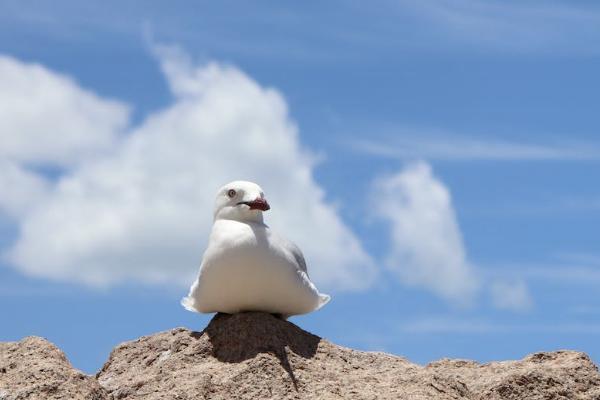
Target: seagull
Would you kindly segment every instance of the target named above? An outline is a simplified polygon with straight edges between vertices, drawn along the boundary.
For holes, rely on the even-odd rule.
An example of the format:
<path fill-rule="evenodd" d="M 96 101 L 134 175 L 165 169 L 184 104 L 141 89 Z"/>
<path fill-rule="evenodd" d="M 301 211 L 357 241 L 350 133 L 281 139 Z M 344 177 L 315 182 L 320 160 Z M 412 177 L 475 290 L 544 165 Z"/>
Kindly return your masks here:
<path fill-rule="evenodd" d="M 294 315 L 305 314 L 319 309 L 331 299 L 329 295 L 321 294 L 309 278 L 304 257 L 300 249 L 292 242 L 272 231 L 263 221 L 263 213 L 271 208 L 260 186 L 249 181 L 234 181 L 220 188 L 216 196 L 213 224 L 208 246 L 204 254 L 197 278 L 192 285 L 188 296 L 182 299 L 181 304 L 189 311 L 203 313 L 220 312 L 230 314 L 247 311 L 260 311 L 279 315 L 284 318 Z"/>

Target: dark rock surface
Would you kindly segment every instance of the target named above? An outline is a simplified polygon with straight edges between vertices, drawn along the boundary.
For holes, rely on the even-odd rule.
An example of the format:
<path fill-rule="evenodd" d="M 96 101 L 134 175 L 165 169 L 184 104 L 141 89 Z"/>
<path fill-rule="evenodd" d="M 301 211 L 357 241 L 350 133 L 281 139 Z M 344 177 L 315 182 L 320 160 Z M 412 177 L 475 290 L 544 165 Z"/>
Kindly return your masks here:
<path fill-rule="evenodd" d="M 480 364 L 472 361 L 443 359 L 423 367 L 399 357 L 381 353 L 356 351 L 338 346 L 305 331 L 293 324 L 262 313 L 244 313 L 233 315 L 216 315 L 204 331 L 196 332 L 181 328 L 144 337 L 117 346 L 94 379 L 72 369 L 61 352 L 42 338 L 29 338 L 17 343 L 0 344 L 0 399 L 148 399 L 398 399 L 600 399 L 600 373 L 585 353 L 562 351 L 533 354 L 522 360 Z"/>

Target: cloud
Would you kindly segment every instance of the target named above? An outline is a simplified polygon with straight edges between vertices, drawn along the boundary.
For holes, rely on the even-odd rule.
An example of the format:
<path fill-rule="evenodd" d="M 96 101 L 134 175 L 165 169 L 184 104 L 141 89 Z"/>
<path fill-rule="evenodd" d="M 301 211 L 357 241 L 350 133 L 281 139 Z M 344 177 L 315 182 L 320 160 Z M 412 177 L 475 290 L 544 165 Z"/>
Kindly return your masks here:
<path fill-rule="evenodd" d="M 600 146 L 588 143 L 558 141 L 554 143 L 540 144 L 525 143 L 506 141 L 492 138 L 488 140 L 452 134 L 424 134 L 417 132 L 402 132 L 391 140 L 357 140 L 352 143 L 352 147 L 359 152 L 388 158 L 405 159 L 409 160 L 423 158 L 430 160 L 461 161 L 491 160 L 500 161 L 555 161 L 600 160 Z"/>
<path fill-rule="evenodd" d="M 16 164 L 7 160 L 0 159 L 0 198 L 0 213 L 12 218 L 17 219 L 24 216 L 26 212 L 46 195 L 49 189 L 49 184 L 45 179 L 34 173 L 28 171 Z"/>
<path fill-rule="evenodd" d="M 600 284 L 600 266 L 596 265 L 589 265 L 576 263 L 559 265 L 555 264 L 526 264 L 506 265 L 502 266 L 503 270 L 495 273 L 490 273 L 490 275 L 504 275 L 509 274 L 513 276 L 517 276 L 541 282 L 550 282 L 557 285 L 576 285 L 587 286 L 591 285 L 595 286 Z"/>
<path fill-rule="evenodd" d="M 139 126 L 130 127 L 124 136 L 119 136 L 120 123 L 105 123 L 105 129 L 92 130 L 88 139 L 103 151 L 92 157 L 77 157 L 69 139 L 59 146 L 66 158 L 77 158 L 79 163 L 60 178 L 39 203 L 26 212 L 20 220 L 20 235 L 8 254 L 15 267 L 30 275 L 103 286 L 129 281 L 163 284 L 188 285 L 196 272 L 212 221 L 213 195 L 219 186 L 233 179 L 254 180 L 262 185 L 273 208 L 266 217 L 268 223 L 298 243 L 305 253 L 311 276 L 320 284 L 331 289 L 356 290 L 369 287 L 377 276 L 374 264 L 355 236 L 339 217 L 334 207 L 324 200 L 325 194 L 313 177 L 314 164 L 312 156 L 300 144 L 297 128 L 289 118 L 285 100 L 276 90 L 263 87 L 234 66 L 211 62 L 197 67 L 180 49 L 157 46 L 156 52 L 174 97 L 173 104 L 148 116 Z M 80 124 L 73 128 L 74 135 L 97 122 L 96 116 L 106 113 L 105 100 L 89 104 Z M 42 120 L 36 135 L 47 141 L 47 124 Z M 121 115 L 121 107 L 108 108 Z M 32 151 L 31 161 L 39 160 Z"/>
<path fill-rule="evenodd" d="M 480 287 L 480 283 L 474 267 L 467 261 L 461 233 L 458 226 L 449 191 L 433 174 L 430 165 L 421 161 L 409 165 L 394 175 L 382 178 L 376 182 L 372 198 L 378 216 L 389 222 L 391 231 L 391 249 L 387 257 L 386 265 L 400 277 L 401 281 L 410 286 L 425 288 L 443 298 L 457 304 L 464 305 L 471 303 Z"/>
<path fill-rule="evenodd" d="M 558 323 L 547 324 L 543 323 L 532 323 L 518 324 L 476 319 L 467 319 L 448 317 L 426 317 L 401 324 L 398 330 L 403 333 L 416 334 L 508 334 L 516 333 L 519 334 L 527 333 L 548 334 L 574 334 L 595 335 L 600 333 L 600 324 L 592 323 L 582 323 L 578 321 L 565 321 Z"/>
<path fill-rule="evenodd" d="M 499 309 L 509 310 L 518 312 L 531 310 L 533 306 L 533 301 L 528 289 L 524 281 L 520 279 L 513 280 L 510 281 L 506 280 L 496 280 L 491 283 L 491 295 L 494 306 Z"/>
<path fill-rule="evenodd" d="M 412 2 L 402 9 L 406 11 L 413 11 L 418 17 L 432 22 L 434 26 L 429 35 L 470 44 L 508 51 L 547 51 L 567 53 L 582 53 L 597 52 L 595 42 L 600 35 L 600 9 L 595 5 L 575 5 L 571 2 L 529 2 L 507 1 L 457 0 L 438 0 L 426 2 Z"/>
<path fill-rule="evenodd" d="M 600 253 L 571 252 L 563 252 L 556 255 L 560 260 L 576 264 L 584 265 L 595 266 L 600 270 Z M 600 206 L 600 198 L 596 198 L 592 199 L 580 199 L 576 204 L 577 206 L 581 205 L 586 206 L 588 205 L 593 206 Z"/>
<path fill-rule="evenodd" d="M 504 332 L 507 330 L 507 326 L 501 324 L 488 321 L 465 319 L 460 319 L 444 317 L 425 317 L 420 319 L 415 320 L 404 323 L 399 326 L 399 330 L 404 333 L 417 334 L 449 334 L 481 333 Z"/>
<path fill-rule="evenodd" d="M 121 102 L 101 98 L 92 92 L 81 88 L 78 84 L 68 77 L 51 71 L 40 65 L 24 63 L 11 57 L 0 55 L 0 143 L 0 159 L 33 164 L 44 164 L 64 166 L 83 161 L 113 148 L 118 137 L 128 124 L 129 108 Z"/>

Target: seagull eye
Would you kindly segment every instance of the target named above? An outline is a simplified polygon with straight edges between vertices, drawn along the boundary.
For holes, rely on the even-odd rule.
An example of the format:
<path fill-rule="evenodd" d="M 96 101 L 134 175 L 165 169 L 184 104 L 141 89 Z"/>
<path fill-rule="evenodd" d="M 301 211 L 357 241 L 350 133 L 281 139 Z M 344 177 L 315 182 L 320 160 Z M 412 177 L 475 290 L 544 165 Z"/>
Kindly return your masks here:
<path fill-rule="evenodd" d="M 227 195 L 231 198 L 235 197 L 236 193 L 236 191 L 232 189 L 230 189 L 227 193 Z"/>

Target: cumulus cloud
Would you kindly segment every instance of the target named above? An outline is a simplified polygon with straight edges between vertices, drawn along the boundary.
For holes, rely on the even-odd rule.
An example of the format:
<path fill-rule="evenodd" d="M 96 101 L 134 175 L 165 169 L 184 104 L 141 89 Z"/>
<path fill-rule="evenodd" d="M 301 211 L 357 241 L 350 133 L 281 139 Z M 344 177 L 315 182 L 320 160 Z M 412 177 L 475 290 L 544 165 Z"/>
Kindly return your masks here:
<path fill-rule="evenodd" d="M 89 100 L 82 115 L 80 106 L 65 107 L 65 122 L 69 114 L 78 114 L 79 122 L 69 125 L 71 134 L 53 153 L 40 155 L 35 138 L 50 142 L 45 115 L 33 110 L 39 125 L 31 128 L 32 134 L 22 140 L 22 152 L 30 161 L 76 159 L 80 162 L 53 184 L 42 200 L 27 210 L 20 219 L 20 236 L 7 254 L 17 268 L 31 275 L 103 286 L 125 281 L 157 283 L 189 284 L 196 272 L 211 224 L 214 192 L 222 184 L 235 179 L 253 180 L 262 185 L 273 208 L 265 217 L 272 227 L 285 233 L 304 250 L 311 275 L 318 283 L 331 289 L 361 289 L 370 286 L 376 275 L 374 264 L 350 229 L 344 224 L 333 207 L 324 200 L 324 193 L 313 177 L 314 161 L 299 142 L 297 128 L 289 118 L 285 100 L 276 90 L 263 87 L 235 67 L 213 62 L 198 67 L 181 50 L 160 46 L 156 52 L 175 99 L 170 106 L 148 116 L 139 126 L 131 127 L 120 137 L 119 132 L 126 117 L 125 107 L 99 98 L 68 81 L 49 90 L 84 94 Z M 36 75 L 41 68 L 26 65 L 21 73 Z M 80 157 L 87 149 L 94 149 L 95 157 Z M 44 75 L 56 76 L 42 69 Z M 30 107 L 43 107 L 35 102 Z M 53 140 L 64 140 L 54 135 Z"/>
<path fill-rule="evenodd" d="M 0 213 L 12 218 L 17 219 L 24 216 L 31 207 L 45 196 L 49 188 L 49 184 L 45 179 L 34 173 L 30 172 L 18 165 L 10 161 L 0 158 Z"/>
<path fill-rule="evenodd" d="M 11 57 L 0 55 L 0 143 L 0 159 L 36 164 L 48 164 L 60 166 L 70 165 L 112 148 L 118 136 L 128 124 L 129 110 L 127 106 L 119 102 L 101 98 L 92 92 L 81 88 L 78 84 L 68 77 L 51 71 L 40 65 L 25 63 Z"/>
<path fill-rule="evenodd" d="M 496 280 L 491 283 L 491 294 L 493 303 L 496 308 L 514 311 L 529 311 L 533 306 L 533 301 L 526 285 L 524 281 L 520 279 L 514 280 Z"/>
<path fill-rule="evenodd" d="M 410 286 L 424 288 L 447 300 L 460 305 L 468 305 L 474 298 L 480 285 L 475 269 L 467 260 L 461 233 L 458 226 L 449 191 L 433 174 L 430 165 L 424 162 L 417 162 L 408 165 L 398 173 L 378 180 L 374 186 L 373 201 L 377 214 L 389 223 L 391 231 L 391 249 L 387 257 L 386 265 L 399 276 L 402 282 Z"/>

